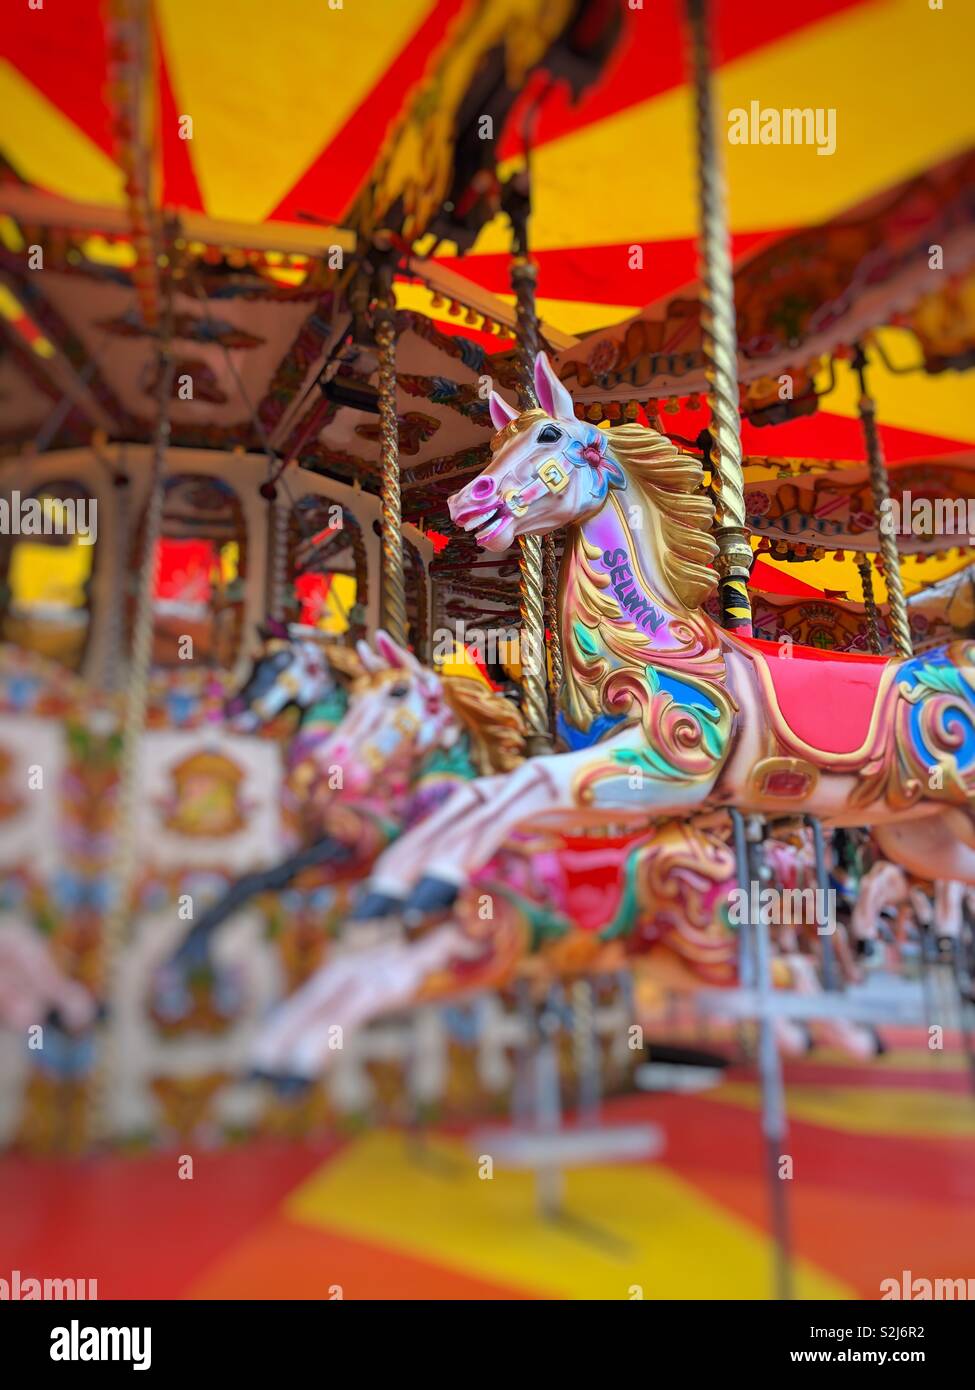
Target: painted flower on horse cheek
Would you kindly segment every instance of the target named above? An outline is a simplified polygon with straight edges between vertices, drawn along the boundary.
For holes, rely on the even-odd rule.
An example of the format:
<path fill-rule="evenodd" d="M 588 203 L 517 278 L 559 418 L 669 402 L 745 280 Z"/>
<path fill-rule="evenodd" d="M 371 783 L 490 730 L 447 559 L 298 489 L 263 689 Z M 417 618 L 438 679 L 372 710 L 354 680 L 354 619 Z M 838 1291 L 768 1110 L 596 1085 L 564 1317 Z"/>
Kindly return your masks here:
<path fill-rule="evenodd" d="M 594 428 L 589 428 L 583 439 L 570 442 L 565 451 L 566 458 L 576 467 L 589 466 L 596 472 L 600 480 L 604 495 L 609 486 L 625 487 L 625 477 L 619 465 L 608 453 L 609 442 L 605 434 Z"/>

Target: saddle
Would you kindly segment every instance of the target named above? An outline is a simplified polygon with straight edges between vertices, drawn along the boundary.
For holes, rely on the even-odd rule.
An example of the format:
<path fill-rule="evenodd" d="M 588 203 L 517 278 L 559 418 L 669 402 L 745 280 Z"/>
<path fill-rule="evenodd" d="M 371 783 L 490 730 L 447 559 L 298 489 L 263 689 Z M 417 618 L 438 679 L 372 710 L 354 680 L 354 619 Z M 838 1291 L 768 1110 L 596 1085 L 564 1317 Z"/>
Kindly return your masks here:
<path fill-rule="evenodd" d="M 880 655 L 835 652 L 794 644 L 790 648 L 764 639 L 736 637 L 736 642 L 752 659 L 768 699 L 770 713 L 793 736 L 788 742 L 800 741 L 813 750 L 828 754 L 853 754 L 865 744 L 886 673 L 896 665 L 896 658 Z"/>
<path fill-rule="evenodd" d="M 830 766 L 858 770 L 878 757 L 879 718 L 886 692 L 890 690 L 898 665 L 897 659 L 881 655 L 831 652 L 797 644 L 785 647 L 776 642 L 733 635 L 734 648 L 751 660 L 764 700 L 770 738 L 769 754 L 752 769 L 753 788 L 759 795 L 775 798 L 803 797 L 811 791 L 821 771 Z"/>

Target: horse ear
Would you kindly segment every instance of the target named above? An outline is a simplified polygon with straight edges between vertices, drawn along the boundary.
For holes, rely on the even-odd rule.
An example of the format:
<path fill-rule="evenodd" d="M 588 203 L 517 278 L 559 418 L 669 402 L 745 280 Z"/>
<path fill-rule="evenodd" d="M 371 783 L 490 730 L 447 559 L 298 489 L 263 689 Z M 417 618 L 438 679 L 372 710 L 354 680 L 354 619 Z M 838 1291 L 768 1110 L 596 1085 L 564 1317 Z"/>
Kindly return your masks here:
<path fill-rule="evenodd" d="M 375 636 L 375 644 L 377 652 L 390 668 L 398 668 L 409 669 L 419 674 L 423 673 L 423 668 L 412 653 L 394 641 L 389 634 L 382 629 L 378 629 Z"/>
<path fill-rule="evenodd" d="M 497 392 L 492 391 L 489 398 L 489 409 L 492 422 L 496 430 L 501 430 L 518 416 L 518 411 L 509 406 Z"/>
<path fill-rule="evenodd" d="M 558 378 L 545 353 L 541 350 L 536 356 L 534 368 L 534 376 L 536 392 L 541 409 L 554 418 L 572 421 L 576 419 L 572 397 Z"/>
<path fill-rule="evenodd" d="M 368 674 L 375 674 L 385 668 L 385 663 L 376 654 L 365 640 L 361 639 L 356 644 L 356 650 L 363 667 Z"/>

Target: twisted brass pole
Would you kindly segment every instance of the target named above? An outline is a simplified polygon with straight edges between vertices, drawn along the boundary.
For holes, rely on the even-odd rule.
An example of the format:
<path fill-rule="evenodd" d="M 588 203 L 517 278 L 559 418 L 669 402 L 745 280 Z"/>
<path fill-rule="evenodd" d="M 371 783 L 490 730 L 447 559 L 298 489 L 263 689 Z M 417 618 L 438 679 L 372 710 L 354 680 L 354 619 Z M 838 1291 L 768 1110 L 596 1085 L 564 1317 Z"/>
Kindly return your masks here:
<path fill-rule="evenodd" d="M 395 641 L 405 647 L 407 640 L 407 626 L 402 531 L 401 490 L 396 392 L 395 325 L 393 309 L 389 302 L 382 302 L 377 309 L 375 317 L 375 337 L 379 352 L 379 404 L 381 455 L 381 523 L 382 571 L 382 606 L 384 626 Z"/>
<path fill-rule="evenodd" d="M 720 550 L 717 561 L 723 626 L 745 635 L 751 634 L 751 610 L 747 586 L 753 557 L 746 532 L 737 368 L 737 340 L 734 292 L 722 170 L 715 133 L 711 51 L 707 0 L 688 0 L 691 58 L 694 86 L 699 208 L 699 275 L 701 283 L 701 322 L 711 413 L 711 462 L 714 470 L 713 489 L 716 504 L 715 535 Z"/>
<path fill-rule="evenodd" d="M 861 554 L 857 562 L 861 583 L 868 633 L 868 645 L 872 653 L 881 654 L 882 648 L 878 618 L 878 610 L 875 596 L 872 570 L 869 555 Z"/>
<path fill-rule="evenodd" d="M 889 480 L 876 417 L 876 406 L 866 387 L 866 355 L 858 344 L 853 362 L 859 381 L 860 393 L 858 408 L 864 436 L 875 513 L 878 522 L 879 540 L 888 595 L 888 621 L 898 655 L 909 658 L 913 653 L 907 605 L 900 570 L 899 548 L 891 517 Z"/>
<path fill-rule="evenodd" d="M 519 601 L 521 629 L 522 711 L 529 729 L 527 745 L 532 756 L 549 751 L 551 747 L 545 673 L 545 626 L 543 592 L 542 544 L 540 537 L 527 535 L 520 538 Z M 511 277 L 516 299 L 516 328 L 519 368 L 519 396 L 522 410 L 536 406 L 534 386 L 534 363 L 537 355 L 539 339 L 535 300 L 537 268 L 525 255 L 513 258 Z"/>
<path fill-rule="evenodd" d="M 558 595 L 559 568 L 555 533 L 548 533 L 543 538 L 543 576 L 545 625 L 548 633 L 548 646 L 550 661 L 549 704 L 550 728 L 554 737 L 563 681 L 563 662 L 559 627 L 560 619 Z"/>
<path fill-rule="evenodd" d="M 127 678 L 115 820 L 115 844 L 110 873 L 112 894 L 110 906 L 102 925 L 100 991 L 108 1010 L 101 1057 L 92 1083 L 91 1106 L 95 1135 L 106 1140 L 112 1136 L 110 1108 L 117 1049 L 114 1033 L 118 1011 L 114 997 L 119 956 L 127 934 L 136 869 L 136 837 L 137 809 L 143 794 L 139 784 L 139 762 L 148 700 L 154 630 L 154 596 L 157 577 L 165 498 L 166 453 L 170 435 L 170 394 L 175 370 L 167 336 L 161 346 L 156 428 L 144 528 L 142 563 L 139 575 Z"/>

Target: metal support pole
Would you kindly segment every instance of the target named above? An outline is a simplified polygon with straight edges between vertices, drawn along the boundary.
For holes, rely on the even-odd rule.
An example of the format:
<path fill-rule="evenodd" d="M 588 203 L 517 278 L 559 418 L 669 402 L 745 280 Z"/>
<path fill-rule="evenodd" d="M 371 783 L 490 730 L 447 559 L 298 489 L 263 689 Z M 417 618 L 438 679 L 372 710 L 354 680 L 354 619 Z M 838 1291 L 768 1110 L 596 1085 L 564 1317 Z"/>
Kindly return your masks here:
<path fill-rule="evenodd" d="M 559 570 L 555 533 L 548 533 L 542 539 L 543 553 L 544 619 L 548 635 L 548 649 L 550 662 L 549 685 L 549 715 L 550 731 L 554 740 L 557 727 L 557 717 L 560 703 L 563 678 L 563 659 L 561 645 L 559 595 Z"/>
<path fill-rule="evenodd" d="M 602 1089 L 601 1085 L 599 1049 L 596 1033 L 595 994 L 593 982 L 588 979 L 580 979 L 573 984 L 571 991 L 571 1001 L 573 1025 L 573 1053 L 576 1073 L 579 1114 L 581 1120 L 593 1121 L 598 1117 Z"/>
<path fill-rule="evenodd" d="M 900 557 L 896 535 L 889 523 L 890 486 L 876 418 L 876 404 L 866 388 L 866 356 L 862 347 L 858 344 L 853 364 L 859 380 L 860 392 L 858 408 L 863 431 L 875 512 L 878 519 L 879 540 L 888 595 L 888 621 L 898 654 L 905 658 L 914 655 L 906 599 L 900 571 Z"/>
<path fill-rule="evenodd" d="M 856 562 L 860 577 L 868 632 L 868 644 L 871 652 L 878 655 L 883 651 L 879 628 L 878 611 L 874 590 L 872 566 L 869 555 L 862 553 Z"/>
<path fill-rule="evenodd" d="M 554 1000 L 550 997 L 541 1008 L 537 1020 L 537 1042 L 532 1061 L 535 1129 L 542 1135 L 551 1135 L 560 1131 L 562 1118 L 557 1037 L 562 1024 L 557 1009 L 553 1006 Z M 564 1182 L 562 1172 L 552 1162 L 538 1167 L 536 1171 L 536 1197 L 540 1215 L 548 1219 L 556 1218 L 562 1213 Z"/>
<path fill-rule="evenodd" d="M 759 1047 L 758 1054 L 761 1091 L 761 1118 L 775 1247 L 775 1289 L 777 1299 L 788 1301 L 792 1296 L 788 1210 L 785 1183 L 779 1170 L 787 1135 L 787 1125 L 782 1071 L 774 1033 L 772 1011 L 771 955 L 768 927 L 761 919 L 752 923 L 750 910 L 741 930 L 750 934 L 754 950 L 755 986 L 758 1002 Z M 746 902 L 750 902 L 752 881 L 760 882 L 762 873 L 761 852 L 763 829 L 761 819 L 753 816 L 746 825 L 742 813 L 732 807 L 730 811 L 733 825 L 739 886 L 745 891 Z"/>
<path fill-rule="evenodd" d="M 396 398 L 395 321 L 391 301 L 381 301 L 375 313 L 374 333 L 379 352 L 379 404 L 381 455 L 381 536 L 382 558 L 382 609 L 384 626 L 394 640 L 404 647 L 407 642 L 407 626 L 402 531 L 401 489 L 397 405 Z"/>
<path fill-rule="evenodd" d="M 722 170 L 715 130 L 708 0 L 688 0 L 691 58 L 694 87 L 699 209 L 699 276 L 701 283 L 701 322 L 711 414 L 711 458 L 716 509 L 715 535 L 719 548 L 717 562 L 723 627 L 751 636 L 752 618 L 747 586 L 753 557 L 745 527 L 744 485 L 739 407 L 736 314 Z"/>
<path fill-rule="evenodd" d="M 835 912 L 830 912 L 827 932 L 822 931 L 822 923 L 816 924 L 821 940 L 823 985 L 828 992 L 840 989 L 832 935 L 836 928 Z M 821 895 L 821 901 L 829 903 L 829 877 L 826 866 L 825 849 L 822 825 L 818 817 L 810 815 L 804 817 L 812 829 L 813 835 L 817 887 Z"/>

